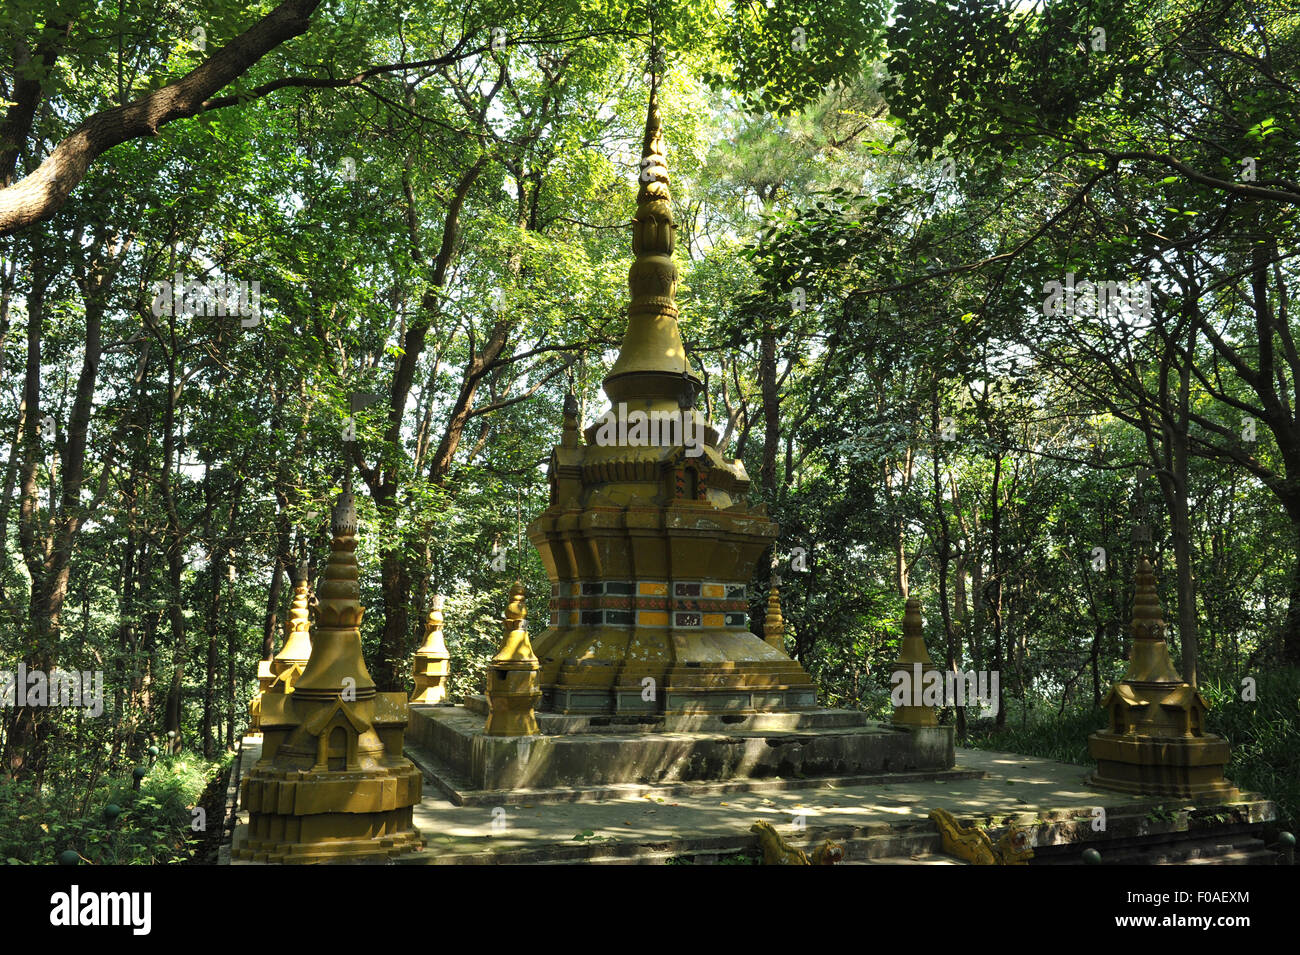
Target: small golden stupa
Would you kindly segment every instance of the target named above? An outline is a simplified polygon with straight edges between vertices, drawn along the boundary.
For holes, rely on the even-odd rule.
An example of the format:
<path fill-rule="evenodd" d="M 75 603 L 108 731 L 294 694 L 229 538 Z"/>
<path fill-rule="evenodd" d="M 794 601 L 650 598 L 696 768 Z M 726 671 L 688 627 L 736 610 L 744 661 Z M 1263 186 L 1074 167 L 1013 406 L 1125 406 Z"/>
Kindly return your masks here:
<path fill-rule="evenodd" d="M 308 562 L 302 559 L 298 565 L 294 580 L 294 592 L 286 626 L 286 642 L 271 662 L 271 671 L 273 675 L 272 691 L 289 693 L 308 662 L 311 653 L 310 620 L 310 605 L 311 593 L 308 581 Z"/>
<path fill-rule="evenodd" d="M 932 662 L 924 642 L 921 604 L 918 598 L 910 597 L 906 600 L 903 621 L 903 635 L 898 658 L 892 668 L 892 682 L 898 680 L 900 674 L 906 675 L 901 687 L 907 691 L 901 694 L 905 702 L 895 706 L 892 721 L 895 725 L 916 726 L 938 726 L 936 707 L 918 702 L 921 698 L 923 685 L 927 673 L 937 672 L 939 668 Z"/>
<path fill-rule="evenodd" d="M 553 449 L 549 467 L 550 505 L 527 528 L 551 579 L 550 625 L 533 644 L 541 664 L 542 709 L 562 713 L 758 713 L 815 707 L 815 685 L 801 665 L 748 630 L 749 586 L 756 560 L 771 547 L 779 531 L 762 506 L 751 508 L 745 501 L 750 482 L 742 463 L 722 457 L 720 431 L 694 408 L 703 386 L 687 359 L 678 324 L 675 231 L 657 92 L 652 87 L 644 135 L 636 216 L 632 224 L 634 261 L 630 270 L 628 323 L 619 356 L 603 383 L 612 408 L 581 434 L 574 399 L 566 400 L 561 443 Z"/>
<path fill-rule="evenodd" d="M 298 563 L 294 579 L 294 592 L 288 618 L 285 622 L 285 641 L 281 650 L 270 660 L 259 661 L 258 668 L 259 691 L 250 703 L 250 735 L 260 735 L 261 701 L 267 692 L 292 693 L 292 685 L 310 657 L 310 618 L 309 611 L 310 591 L 307 579 L 307 561 L 303 560 Z"/>
<path fill-rule="evenodd" d="M 504 638 L 497 652 L 487 665 L 485 694 L 489 711 L 485 726 L 485 734 L 489 736 L 530 736 L 539 734 L 539 727 L 533 710 L 541 696 L 537 680 L 539 665 L 530 643 L 525 623 L 524 589 L 520 581 L 516 581 L 510 591 L 510 598 L 503 622 Z"/>
<path fill-rule="evenodd" d="M 415 653 L 412 670 L 414 686 L 409 702 L 413 704 L 440 704 L 447 700 L 450 656 L 443 636 L 444 608 L 444 596 L 433 595 L 426 619 L 424 641 Z"/>
<path fill-rule="evenodd" d="M 1147 558 L 1141 557 L 1137 568 L 1132 628 L 1133 643 L 1126 676 L 1112 687 L 1102 704 L 1109 713 L 1109 726 L 1089 736 L 1089 753 L 1099 764 L 1086 780 L 1092 786 L 1134 794 L 1191 798 L 1236 798 L 1240 794 L 1223 775 L 1230 753 L 1228 741 L 1204 730 L 1204 719 L 1208 706 L 1196 688 L 1183 681 L 1175 669 L 1166 643 L 1166 625 L 1157 592 L 1153 567 Z"/>
<path fill-rule="evenodd" d="M 785 627 L 780 600 L 779 578 L 774 578 L 767 601 L 767 608 L 763 626 L 765 642 L 774 649 L 784 653 L 784 639 Z"/>
<path fill-rule="evenodd" d="M 249 811 L 248 836 L 234 847 L 237 858 L 269 862 L 329 862 L 395 855 L 419 846 L 422 840 L 412 824 L 412 807 L 421 799 L 422 775 L 403 754 L 403 736 L 409 713 L 404 693 L 378 693 L 362 658 L 359 626 L 364 612 L 359 602 L 359 575 L 355 555 L 357 518 L 349 481 L 333 510 L 331 556 L 322 576 L 316 632 L 312 636 L 310 658 L 288 693 L 267 692 L 262 701 L 262 756 L 242 782 L 242 806 Z"/>

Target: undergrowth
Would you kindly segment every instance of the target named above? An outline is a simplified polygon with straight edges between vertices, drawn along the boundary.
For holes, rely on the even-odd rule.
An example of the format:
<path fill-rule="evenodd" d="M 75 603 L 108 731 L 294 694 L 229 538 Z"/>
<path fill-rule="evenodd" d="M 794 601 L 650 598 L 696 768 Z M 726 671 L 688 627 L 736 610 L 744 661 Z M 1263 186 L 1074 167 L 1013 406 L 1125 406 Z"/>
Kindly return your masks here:
<path fill-rule="evenodd" d="M 156 760 L 135 792 L 131 775 L 104 780 L 87 801 L 87 810 L 83 816 L 80 805 L 60 798 L 57 793 L 37 791 L 31 784 L 0 779 L 0 858 L 8 864 L 50 864 L 58 861 L 61 854 L 75 852 L 82 864 L 160 864 L 185 862 L 199 843 L 192 837 L 208 826 L 220 826 L 222 820 L 205 818 L 205 814 L 194 810 L 210 779 L 230 758 L 209 762 L 188 753 Z"/>

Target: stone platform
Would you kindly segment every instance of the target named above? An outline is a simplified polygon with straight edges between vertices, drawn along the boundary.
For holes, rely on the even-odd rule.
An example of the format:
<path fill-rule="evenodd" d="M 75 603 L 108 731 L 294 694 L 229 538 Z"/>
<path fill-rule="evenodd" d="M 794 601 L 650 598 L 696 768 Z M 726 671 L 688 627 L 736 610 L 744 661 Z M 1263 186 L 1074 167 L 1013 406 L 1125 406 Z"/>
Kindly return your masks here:
<path fill-rule="evenodd" d="M 955 771 L 967 773 L 966 778 L 933 780 L 879 778 L 871 785 L 838 786 L 823 780 L 802 781 L 802 788 L 775 788 L 736 792 L 710 792 L 708 785 L 647 787 L 636 794 L 613 794 L 599 801 L 508 802 L 501 797 L 461 807 L 429 785 L 414 814 L 427 848 L 396 858 L 396 864 L 617 864 L 710 863 L 731 856 L 754 856 L 757 843 L 748 828 L 759 818 L 773 823 L 788 842 L 808 850 L 830 837 L 844 846 L 845 862 L 872 864 L 958 864 L 940 852 L 940 837 L 927 815 L 935 806 L 949 809 L 964 825 L 983 824 L 995 839 L 1011 823 L 1029 827 L 1035 856 L 1030 865 L 1081 864 L 1084 848 L 1099 848 L 1103 864 L 1194 864 L 1273 863 L 1277 856 L 1266 849 L 1276 811 L 1271 801 L 1247 793 L 1234 802 L 1192 804 L 1095 791 L 1082 783 L 1087 767 L 1004 753 L 957 749 Z M 259 739 L 245 738 L 231 780 L 258 759 Z M 245 813 L 235 812 L 226 823 L 241 839 Z M 1094 828 L 1098 808 L 1105 810 L 1105 829 Z"/>
<path fill-rule="evenodd" d="M 435 787 L 459 806 L 486 799 L 495 804 L 552 799 L 571 801 L 625 793 L 637 787 L 683 785 L 695 792 L 702 784 L 714 792 L 792 788 L 824 781 L 842 784 L 870 783 L 874 778 L 911 779 L 969 778 L 971 772 L 955 771 L 952 727 L 901 727 L 871 722 L 855 711 L 824 709 L 745 715 L 735 714 L 584 716 L 537 713 L 542 736 L 490 737 L 483 733 L 485 704 L 480 696 L 457 706 L 411 706 L 407 748 Z"/>

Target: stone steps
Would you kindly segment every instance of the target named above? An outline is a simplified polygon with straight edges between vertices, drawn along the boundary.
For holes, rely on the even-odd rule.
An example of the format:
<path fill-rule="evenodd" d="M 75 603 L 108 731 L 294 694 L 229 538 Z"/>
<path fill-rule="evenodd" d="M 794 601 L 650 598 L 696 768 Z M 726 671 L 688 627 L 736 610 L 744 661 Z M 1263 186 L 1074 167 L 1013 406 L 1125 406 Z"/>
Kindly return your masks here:
<path fill-rule="evenodd" d="M 1197 805 L 1172 807 L 1143 805 L 1108 813 L 1106 831 L 1095 833 L 1086 817 L 1068 820 L 1057 819 L 1044 823 L 1037 832 L 1034 865 L 1083 864 L 1082 853 L 1087 848 L 1096 848 L 1104 865 L 1275 864 L 1277 854 L 1267 848 L 1262 838 L 1264 825 L 1274 816 L 1271 803 L 1249 795 L 1240 802 L 1218 805 Z"/>
<path fill-rule="evenodd" d="M 1241 865 L 1276 864 L 1277 854 L 1266 847 L 1254 823 L 1218 824 L 1211 832 L 1178 830 L 1179 819 L 1162 821 L 1163 831 L 1144 837 L 1118 835 L 1110 838 L 1090 830 L 1062 832 L 1059 823 L 1040 823 L 1037 834 L 1056 841 L 1037 846 L 1031 865 L 1080 865 L 1084 848 L 1097 847 L 1102 854 L 1102 865 Z M 648 865 L 678 863 L 717 864 L 736 854 L 757 855 L 757 841 L 751 833 L 741 828 L 724 835 L 697 835 L 637 842 L 615 841 L 570 842 L 531 847 L 432 855 L 425 853 L 398 859 L 403 864 L 631 864 Z M 810 854 L 828 838 L 843 847 L 843 864 L 960 865 L 970 864 L 942 852 L 939 833 L 928 819 L 857 826 L 810 827 L 800 832 L 782 832 L 786 841 Z M 1002 830 L 989 829 L 990 836 L 996 840 Z M 1122 813 L 1114 813 L 1114 820 L 1125 819 Z"/>
<path fill-rule="evenodd" d="M 600 786 L 580 786 L 545 789 L 475 790 L 464 777 L 427 747 L 408 743 L 403 752 L 422 772 L 431 789 L 458 806 L 501 806 L 555 802 L 593 802 L 631 797 L 682 797 L 771 792 L 804 789 L 844 788 L 852 786 L 979 779 L 986 774 L 977 768 L 801 778 L 734 779 L 715 782 L 699 781 L 652 784 L 619 784 Z"/>
<path fill-rule="evenodd" d="M 737 714 L 702 713 L 694 714 L 645 714 L 571 715 L 537 711 L 535 715 L 542 735 L 669 733 L 715 733 L 820 730 L 870 726 L 871 722 L 861 711 L 817 708 L 784 712 Z M 486 718 L 488 711 L 486 699 L 481 693 L 465 697 L 462 705 L 465 712 L 481 719 Z"/>
<path fill-rule="evenodd" d="M 1175 841 L 1122 846 L 1112 850 L 1101 848 L 1102 865 L 1177 865 L 1184 864 L 1205 865 L 1276 864 L 1277 854 L 1267 848 L 1263 839 L 1250 834 L 1231 832 L 1204 838 L 1187 838 Z M 1041 865 L 1066 865 L 1082 863 L 1081 853 L 1087 844 L 1078 844 L 1070 855 L 1058 855 L 1037 860 Z"/>
<path fill-rule="evenodd" d="M 529 801 L 541 798 L 538 794 L 565 791 L 621 793 L 624 786 L 666 787 L 680 784 L 743 783 L 745 788 L 718 791 L 761 791 L 754 783 L 811 779 L 834 781 L 882 778 L 898 782 L 953 778 L 932 775 L 950 770 L 954 763 L 952 727 L 902 727 L 865 721 L 861 714 L 834 710 L 750 715 L 694 717 L 689 731 L 677 716 L 648 723 L 639 717 L 564 717 L 568 731 L 524 737 L 485 736 L 482 718 L 467 707 L 411 706 L 406 747 L 427 750 L 436 761 L 451 769 L 457 781 L 438 788 L 459 805 L 457 792 L 526 792 Z M 561 724 L 543 714 L 540 722 L 553 729 Z"/>
<path fill-rule="evenodd" d="M 612 843 L 588 842 L 482 852 L 444 854 L 436 856 L 427 853 L 411 854 L 394 860 L 399 864 L 431 865 L 488 864 L 667 864 L 670 860 L 689 859 L 696 864 L 715 864 L 723 857 L 744 853 L 753 856 L 759 853 L 756 836 L 746 831 L 724 836 L 696 836 L 670 840 L 639 843 L 616 842 Z M 904 859 L 913 864 L 920 859 L 930 859 L 932 864 L 966 864 L 958 860 L 942 857 L 934 851 L 939 843 L 938 833 L 920 827 L 892 828 L 881 823 L 851 830 L 833 829 L 806 830 L 801 836 L 783 835 L 787 843 L 802 849 L 809 855 L 828 838 L 844 848 L 844 861 L 862 864 L 883 861 L 890 858 Z"/>

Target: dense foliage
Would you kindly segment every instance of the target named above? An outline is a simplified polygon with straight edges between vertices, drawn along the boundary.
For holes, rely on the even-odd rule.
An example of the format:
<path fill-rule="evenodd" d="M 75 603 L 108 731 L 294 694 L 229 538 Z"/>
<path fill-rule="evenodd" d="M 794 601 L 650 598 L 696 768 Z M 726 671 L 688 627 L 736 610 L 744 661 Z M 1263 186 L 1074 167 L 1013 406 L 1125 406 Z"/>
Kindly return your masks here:
<path fill-rule="evenodd" d="M 5 857 L 44 862 L 58 845 L 160 861 L 177 858 L 181 809 L 198 799 L 198 783 L 139 793 L 112 834 L 95 819 L 155 742 L 169 759 L 219 758 L 244 729 L 258 661 L 278 647 L 293 565 L 325 558 L 328 505 L 349 472 L 360 493 L 365 653 L 382 688 L 403 689 L 430 595 L 444 593 L 455 692 L 477 689 L 512 578 L 523 578 L 535 621 L 550 590 L 520 527 L 547 502 L 544 466 L 571 386 L 588 422 L 605 408 L 599 384 L 622 337 L 637 156 L 651 72 L 661 94 L 677 216 L 683 339 L 707 386 L 702 402 L 783 531 L 772 561 L 782 575 L 789 650 L 817 676 L 825 703 L 885 714 L 904 598 L 922 598 L 930 653 L 945 666 L 1002 673 L 997 713 L 944 715 L 984 742 L 1079 761 L 1107 686 L 1123 672 L 1137 548 L 1154 555 L 1176 660 L 1216 703 L 1215 724 L 1233 740 L 1237 781 L 1281 797 L 1294 815 L 1300 654 L 1300 360 L 1293 312 L 1300 157 L 1300 13 L 1282 0 L 902 1 L 431 2 L 404 8 L 344 0 L 259 5 L 14 0 L 0 17 L 0 668 L 102 672 L 102 711 L 16 705 L 3 710 Z M 237 315 L 175 307 L 188 283 L 248 283 Z"/>

